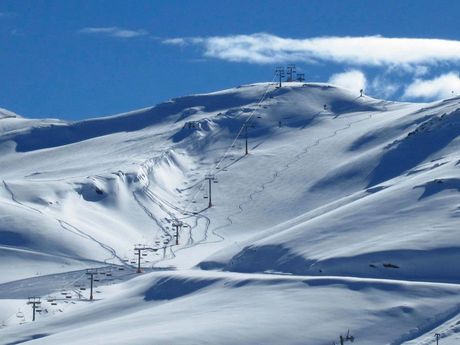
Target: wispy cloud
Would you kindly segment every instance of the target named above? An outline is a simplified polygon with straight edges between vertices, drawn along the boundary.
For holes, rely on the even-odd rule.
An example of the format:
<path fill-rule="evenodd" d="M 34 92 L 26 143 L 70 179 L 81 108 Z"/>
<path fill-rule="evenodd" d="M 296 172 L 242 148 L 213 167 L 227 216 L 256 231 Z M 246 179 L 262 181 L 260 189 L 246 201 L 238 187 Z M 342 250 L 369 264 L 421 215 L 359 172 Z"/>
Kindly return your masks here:
<path fill-rule="evenodd" d="M 441 62 L 460 62 L 460 41 L 439 39 L 409 38 L 390 38 L 379 36 L 347 37 L 322 37 L 299 39 L 285 38 L 265 33 L 258 33 L 249 35 L 220 36 L 208 37 L 178 38 L 163 40 L 163 44 L 182 45 L 197 45 L 202 47 L 204 56 L 235 62 L 244 62 L 262 64 L 267 64 L 287 62 L 317 62 L 324 61 L 366 66 L 423 65 L 435 64 Z"/>
<path fill-rule="evenodd" d="M 329 83 L 337 85 L 348 89 L 357 91 L 361 89 L 365 89 L 367 80 L 365 75 L 362 71 L 356 70 L 351 70 L 341 73 L 334 74 L 329 78 Z"/>
<path fill-rule="evenodd" d="M 189 42 L 189 40 L 184 38 L 172 38 L 170 39 L 166 39 L 162 40 L 162 42 L 163 44 L 174 45 L 182 46 L 188 44 Z"/>
<path fill-rule="evenodd" d="M 377 75 L 369 84 L 368 88 L 371 94 L 372 94 L 385 99 L 389 98 L 396 94 L 401 88 L 400 84 L 388 78 L 387 79 L 387 75 Z"/>
<path fill-rule="evenodd" d="M 460 78 L 458 72 L 449 72 L 433 79 L 417 79 L 405 88 L 403 98 L 409 99 L 420 98 L 428 100 L 447 98 L 460 93 Z"/>
<path fill-rule="evenodd" d="M 115 27 L 87 27 L 78 31 L 83 34 L 95 35 L 120 38 L 134 38 L 149 35 L 148 31 L 142 29 L 136 30 L 127 29 L 123 28 Z"/>
<path fill-rule="evenodd" d="M 368 94 L 386 99 L 391 97 L 402 87 L 400 85 L 382 75 L 378 75 L 369 80 L 364 72 L 360 70 L 355 69 L 340 73 L 334 74 L 329 78 L 328 83 L 340 86 L 357 93 L 359 90 L 363 89 Z"/>

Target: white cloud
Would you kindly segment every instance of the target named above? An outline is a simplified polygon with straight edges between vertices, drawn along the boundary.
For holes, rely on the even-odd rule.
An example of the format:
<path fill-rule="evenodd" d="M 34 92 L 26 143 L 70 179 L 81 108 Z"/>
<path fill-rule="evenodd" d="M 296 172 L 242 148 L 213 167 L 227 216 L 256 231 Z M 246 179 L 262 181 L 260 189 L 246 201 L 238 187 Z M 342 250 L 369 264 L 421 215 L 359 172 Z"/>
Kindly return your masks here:
<path fill-rule="evenodd" d="M 414 67 L 414 72 L 415 76 L 420 77 L 425 75 L 429 73 L 430 70 L 429 67 L 421 65 L 419 65 Z"/>
<path fill-rule="evenodd" d="M 376 76 L 372 81 L 370 84 L 369 89 L 369 93 L 378 97 L 386 99 L 391 97 L 392 96 L 400 89 L 401 85 L 397 84 L 396 83 L 389 80 L 384 76 Z"/>
<path fill-rule="evenodd" d="M 423 65 L 411 64 L 402 64 L 398 65 L 392 65 L 388 66 L 386 70 L 386 74 L 397 74 L 401 75 L 406 74 L 412 74 L 417 77 L 421 77 L 428 74 L 430 72 L 430 68 L 428 66 L 421 64 Z"/>
<path fill-rule="evenodd" d="M 182 46 L 187 44 L 189 42 L 186 39 L 182 38 L 173 38 L 169 39 L 166 39 L 162 40 L 163 45 L 164 44 L 173 45 L 177 45 Z"/>
<path fill-rule="evenodd" d="M 447 98 L 452 97 L 452 92 L 455 94 L 459 94 L 460 90 L 460 80 L 458 72 L 449 72 L 451 73 L 444 74 L 436 78 L 428 80 L 417 79 L 406 88 L 403 97 L 407 99 L 417 98 L 430 99 L 428 100 Z"/>
<path fill-rule="evenodd" d="M 301 61 L 305 62 L 324 61 L 330 61 L 355 65 L 383 66 L 403 65 L 420 65 L 435 64 L 439 62 L 460 62 L 460 41 L 439 39 L 407 38 L 390 38 L 379 36 L 347 37 L 321 37 L 301 39 L 284 38 L 264 33 L 255 33 L 257 34 L 245 35 L 204 37 L 169 39 L 162 42 L 169 44 L 194 44 L 203 47 L 205 56 L 217 58 L 229 61 L 266 64 L 271 63 Z"/>
<path fill-rule="evenodd" d="M 149 35 L 146 30 L 133 30 L 116 27 L 88 27 L 80 30 L 79 32 L 85 34 L 100 35 L 121 38 L 132 38 Z"/>
<path fill-rule="evenodd" d="M 359 91 L 361 89 L 365 89 L 366 83 L 366 78 L 363 72 L 356 70 L 351 70 L 346 72 L 335 74 L 332 75 L 329 80 L 329 83 L 343 87 L 347 89 Z"/>
<path fill-rule="evenodd" d="M 362 71 L 354 69 L 341 73 L 334 74 L 330 77 L 328 82 L 356 92 L 362 88 L 366 93 L 380 98 L 387 99 L 394 95 L 401 87 L 401 85 L 397 84 L 389 79 L 384 75 L 378 75 L 371 80 L 367 80 L 366 75 Z"/>

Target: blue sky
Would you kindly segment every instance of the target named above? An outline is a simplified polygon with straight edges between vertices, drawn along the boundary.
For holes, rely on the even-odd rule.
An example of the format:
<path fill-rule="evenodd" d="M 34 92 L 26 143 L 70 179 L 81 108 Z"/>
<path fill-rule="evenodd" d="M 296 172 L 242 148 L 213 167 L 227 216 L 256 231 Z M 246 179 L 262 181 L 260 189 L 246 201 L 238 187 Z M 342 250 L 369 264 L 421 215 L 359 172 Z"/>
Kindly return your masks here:
<path fill-rule="evenodd" d="M 170 98 L 195 93 L 207 92 L 253 82 L 272 80 L 274 66 L 295 63 L 298 69 L 305 73 L 307 81 L 330 81 L 359 90 L 362 85 L 369 95 L 396 100 L 428 100 L 444 98 L 460 92 L 459 66 L 460 62 L 460 34 L 458 30 L 459 1 L 315 1 L 206 1 L 202 0 L 186 1 L 15 1 L 1 0 L 0 5 L 0 106 L 28 117 L 55 117 L 67 119 L 77 119 L 114 114 L 149 106 Z"/>

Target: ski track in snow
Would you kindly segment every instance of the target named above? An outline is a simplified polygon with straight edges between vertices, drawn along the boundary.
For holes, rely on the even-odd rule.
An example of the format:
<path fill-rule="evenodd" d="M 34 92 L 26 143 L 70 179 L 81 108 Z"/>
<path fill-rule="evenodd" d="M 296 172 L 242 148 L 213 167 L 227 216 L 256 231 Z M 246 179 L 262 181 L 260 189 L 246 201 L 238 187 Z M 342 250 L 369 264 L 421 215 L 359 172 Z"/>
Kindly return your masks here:
<path fill-rule="evenodd" d="M 210 218 L 202 214 L 204 210 L 197 212 L 190 212 L 173 204 L 166 200 L 161 198 L 147 187 L 144 191 L 148 198 L 156 205 L 157 205 L 175 221 L 178 221 L 190 218 L 194 218 L 194 225 L 189 227 L 189 239 L 187 245 L 179 245 L 179 248 L 175 249 L 176 245 L 169 245 L 170 257 L 156 262 L 156 263 L 166 261 L 175 258 L 177 252 L 200 245 L 213 243 L 222 241 L 224 238 L 215 232 L 211 231 L 212 234 L 220 239 L 219 241 L 208 241 L 208 233 L 211 222 Z M 192 231 L 198 227 L 200 219 L 204 220 L 203 238 L 199 240 L 194 239 Z M 167 207 L 186 217 L 178 218 L 175 214 L 167 209 Z M 170 237 L 174 237 L 173 235 L 168 233 Z"/>
<path fill-rule="evenodd" d="M 16 203 L 24 208 L 40 214 L 43 215 L 43 212 L 37 209 L 27 205 L 17 200 L 14 193 L 5 180 L 3 180 L 3 184 L 6 190 L 10 193 L 12 201 Z"/>
<path fill-rule="evenodd" d="M 81 230 L 75 226 L 65 221 L 60 219 L 56 219 L 63 228 L 74 233 L 78 233 L 82 236 L 87 238 L 98 244 L 103 249 L 111 254 L 112 255 L 108 258 L 104 259 L 104 263 L 110 260 L 118 259 L 121 264 L 124 264 L 123 260 L 116 252 L 112 247 L 96 239 L 96 238 Z M 74 231 L 72 231 L 67 227 L 71 227 Z"/>
<path fill-rule="evenodd" d="M 111 256 L 103 261 L 108 261 L 114 259 L 118 259 L 122 263 L 124 262 L 117 254 L 115 250 L 110 246 L 98 240 L 94 237 L 85 232 L 73 225 L 68 222 L 58 218 L 54 218 L 63 229 L 83 238 L 90 240 L 96 243 L 103 249 L 111 254 Z M 9 185 L 3 179 L 3 184 L 5 188 L 11 195 L 12 200 L 23 207 L 32 211 L 39 213 L 41 215 L 45 215 L 42 211 L 33 207 L 27 205 L 17 200 L 14 193 Z M 70 226 L 73 229 L 69 229 Z"/>
<path fill-rule="evenodd" d="M 169 152 L 176 146 L 165 149 L 159 156 L 149 160 L 152 164 L 145 163 L 141 165 L 141 171 L 138 175 L 140 181 L 142 178 L 146 182 L 141 190 L 144 196 L 145 196 L 155 205 L 168 215 L 169 219 L 173 221 L 178 221 L 177 216 L 163 205 L 165 204 L 177 212 L 184 214 L 184 210 L 181 209 L 163 199 L 160 199 L 150 188 L 151 183 L 148 177 L 150 173 L 153 169 L 163 158 Z M 135 191 L 132 192 L 135 200 L 147 215 L 148 217 L 152 219 L 155 223 L 168 238 L 170 243 L 174 235 L 169 232 L 165 227 L 141 201 L 137 196 Z M 173 245 L 166 245 L 163 249 L 163 259 L 154 261 L 152 267 L 160 262 L 168 260 L 166 256 L 167 247 L 169 249 L 170 255 L 169 259 L 175 258 L 175 251 L 172 249 Z M 190 239 L 191 245 L 186 248 L 193 246 L 194 242 L 192 235 L 192 227 L 190 230 Z M 206 233 L 208 226 L 206 226 Z"/>
<path fill-rule="evenodd" d="M 176 252 L 198 245 L 217 243 L 226 239 L 217 232 L 233 224 L 232 218 L 244 212 L 243 205 L 253 201 L 255 195 L 263 192 L 267 186 L 275 181 L 279 175 L 288 169 L 297 162 L 314 147 L 319 145 L 323 141 L 334 137 L 340 132 L 348 129 L 354 124 L 371 119 L 374 114 L 369 114 L 366 118 L 350 122 L 344 127 L 337 129 L 331 135 L 317 139 L 314 144 L 307 147 L 300 153 L 295 156 L 293 160 L 289 162 L 281 169 L 275 172 L 270 180 L 259 186 L 256 190 L 249 194 L 248 200 L 243 202 L 238 205 L 238 211 L 226 217 L 227 224 L 215 228 L 211 228 L 211 233 L 219 239 L 212 241 L 208 241 L 208 232 L 211 222 L 209 218 L 201 214 L 202 210 L 195 215 L 206 220 L 204 237 L 202 240 L 195 242 L 192 237 L 192 232 L 193 226 L 190 230 L 190 245 L 184 246 L 176 250 L 172 249 L 174 245 L 170 245 L 171 259 L 175 257 Z M 167 202 L 164 200 L 158 201 L 159 198 L 149 189 L 150 183 L 149 180 L 147 186 L 143 189 L 145 193 L 153 203 L 157 205 L 167 213 L 174 220 L 178 220 L 174 214 L 165 209 L 162 204 Z M 216 172 L 216 175 L 228 169 L 246 156 L 242 156 Z M 168 202 L 167 206 L 184 215 L 188 212 L 179 208 Z M 181 190 L 191 189 L 199 185 L 203 185 L 203 181 L 199 181 L 192 186 Z M 262 103 L 266 99 L 266 94 L 261 99 L 256 107 L 261 107 Z M 320 111 L 310 119 L 313 121 L 324 112 Z M 218 164 L 222 163 L 228 155 L 228 149 Z M 383 105 L 382 110 L 386 111 L 385 101 L 377 103 Z M 252 150 L 259 146 L 263 143 L 261 142 L 252 147 Z M 149 217 L 154 218 L 152 214 L 148 211 Z M 168 230 L 162 228 L 172 238 L 173 236 L 166 231 Z M 158 260 L 157 263 L 169 259 Z M 255 109 L 253 115 L 258 110 Z M 240 111 L 239 115 L 244 113 Z M 230 147 L 234 146 L 233 142 Z M 237 137 L 242 133 L 238 133 Z M 152 169 L 151 165 L 148 169 Z M 341 111 L 349 109 L 346 108 Z M 157 220 L 154 221 L 159 224 Z"/>
<path fill-rule="evenodd" d="M 141 190 L 143 195 L 147 197 L 153 204 L 159 207 L 162 211 L 166 213 L 170 220 L 175 221 L 179 221 L 179 219 L 174 212 L 168 210 L 167 206 L 180 214 L 190 217 L 191 215 L 195 220 L 195 226 L 190 227 L 190 232 L 189 243 L 186 245 L 174 250 L 174 244 L 164 246 L 163 251 L 163 258 L 158 260 L 154 261 L 152 267 L 156 264 L 172 259 L 176 257 L 176 252 L 193 247 L 207 241 L 210 222 L 211 222 L 209 218 L 199 212 L 197 213 L 189 212 L 176 206 L 168 201 L 157 196 L 150 188 L 151 183 L 148 177 L 151 172 L 154 168 L 164 157 L 167 154 L 179 145 L 175 145 L 166 149 L 157 157 L 148 160 L 141 165 L 141 170 L 138 174 L 139 180 L 143 179 L 145 183 Z M 165 227 L 141 201 L 137 195 L 136 196 L 137 191 L 132 191 L 134 199 L 143 210 L 156 224 L 168 238 L 170 243 L 174 235 L 168 231 Z M 205 223 L 204 228 L 204 238 L 197 242 L 193 237 L 193 229 L 196 229 L 199 223 L 198 219 L 204 219 Z M 169 249 L 169 256 L 165 255 Z M 194 185 L 195 186 L 203 182 L 202 181 Z"/>
<path fill-rule="evenodd" d="M 146 185 L 142 188 L 143 194 L 168 215 L 172 221 L 179 221 L 179 218 L 172 212 L 167 209 L 164 205 L 165 204 L 175 211 L 185 216 L 191 216 L 195 218 L 195 225 L 190 227 L 189 234 L 189 239 L 187 244 L 175 250 L 174 249 L 175 245 L 169 245 L 164 248 L 164 252 L 163 259 L 154 262 L 154 265 L 160 262 L 163 262 L 175 258 L 177 252 L 199 245 L 217 243 L 225 240 L 224 237 L 217 233 L 217 228 L 211 230 L 212 235 L 218 239 L 210 242 L 208 234 L 211 222 L 210 218 L 201 213 L 207 209 L 197 212 L 190 212 L 186 211 L 190 203 L 183 209 L 180 208 L 165 200 L 158 197 L 150 188 L 150 181 L 148 177 L 154 166 L 158 164 L 164 156 L 170 151 L 179 146 L 178 144 L 164 150 L 159 157 L 152 158 L 141 165 L 141 169 L 142 173 L 137 174 L 147 180 Z M 269 84 L 266 89 L 263 95 L 257 102 L 252 111 L 251 115 L 245 120 L 232 144 L 226 150 L 217 166 L 227 158 L 230 149 L 234 146 L 236 141 L 241 134 L 244 124 L 248 123 L 260 108 L 267 97 L 271 84 Z M 170 239 L 175 236 L 167 231 L 167 230 L 140 201 L 133 192 L 134 197 L 136 201 L 146 213 L 162 230 Z M 202 239 L 197 241 L 193 237 L 193 230 L 196 229 L 199 223 L 199 219 L 204 219 L 205 223 L 204 228 L 204 235 Z M 180 190 L 181 192 L 188 189 L 192 189 L 198 186 L 202 187 L 204 180 L 200 181 L 187 188 Z M 240 107 L 239 113 L 232 118 L 239 119 L 244 113 Z M 166 251 L 168 246 L 170 254 L 169 259 L 165 255 Z M 224 130 L 224 127 L 214 134 L 215 137 Z M 239 159 L 231 163 L 229 166 L 235 164 Z M 194 200 L 198 191 L 192 199 Z M 148 164 L 149 161 L 154 163 Z"/>
<path fill-rule="evenodd" d="M 370 114 L 364 119 L 362 119 L 348 123 L 345 127 L 335 130 L 331 135 L 317 139 L 314 144 L 306 147 L 302 152 L 297 154 L 294 159 L 289 162 L 285 164 L 283 168 L 278 170 L 273 174 L 271 179 L 263 183 L 252 192 L 249 195 L 247 199 L 238 205 L 238 211 L 226 217 L 227 223 L 214 229 L 213 231 L 222 230 L 222 229 L 232 225 L 233 223 L 232 217 L 235 217 L 244 212 L 243 206 L 250 203 L 250 202 L 254 201 L 254 196 L 261 193 L 265 190 L 266 186 L 274 182 L 280 175 L 282 173 L 290 168 L 294 164 L 300 161 L 301 158 L 306 154 L 314 147 L 319 145 L 323 141 L 331 138 L 336 136 L 340 132 L 349 129 L 354 124 L 371 119 L 374 114 Z M 312 120 L 321 114 L 320 112 L 315 114 Z M 230 164 L 233 165 L 234 163 Z"/>

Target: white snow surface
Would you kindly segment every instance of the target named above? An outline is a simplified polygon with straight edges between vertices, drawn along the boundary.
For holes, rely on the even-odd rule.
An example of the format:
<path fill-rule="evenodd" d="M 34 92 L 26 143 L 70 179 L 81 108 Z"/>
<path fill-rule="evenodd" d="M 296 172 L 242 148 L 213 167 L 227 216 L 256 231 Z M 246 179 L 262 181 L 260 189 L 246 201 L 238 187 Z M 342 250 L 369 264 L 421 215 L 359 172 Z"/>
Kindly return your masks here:
<path fill-rule="evenodd" d="M 460 334 L 459 222 L 460 212 L 460 97 L 428 104 L 401 103 L 379 100 L 328 84 L 291 82 L 279 88 L 270 83 L 258 83 L 217 92 L 177 98 L 146 109 L 118 115 L 75 122 L 27 119 L 0 108 L 0 323 L 0 344 L 332 344 L 349 331 L 357 344 L 436 344 L 435 333 L 440 334 L 440 344 L 459 344 Z M 85 268 L 101 269 L 95 301 L 87 301 L 88 283 Z M 134 274 L 136 244 L 151 248 L 142 259 L 143 274 Z M 26 297 L 41 296 L 43 309 L 34 323 Z M 212 176 L 212 208 L 208 208 L 209 196 L 207 176 Z M 174 222 L 184 223 L 176 245 Z M 245 155 L 245 125 L 247 129 L 249 155 Z"/>

